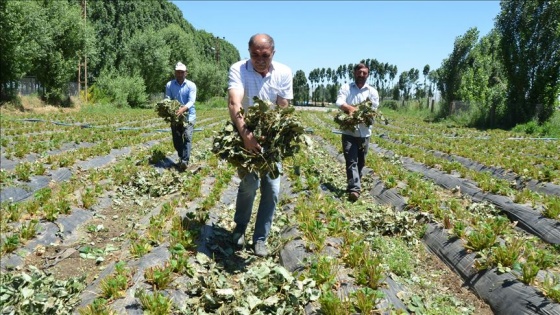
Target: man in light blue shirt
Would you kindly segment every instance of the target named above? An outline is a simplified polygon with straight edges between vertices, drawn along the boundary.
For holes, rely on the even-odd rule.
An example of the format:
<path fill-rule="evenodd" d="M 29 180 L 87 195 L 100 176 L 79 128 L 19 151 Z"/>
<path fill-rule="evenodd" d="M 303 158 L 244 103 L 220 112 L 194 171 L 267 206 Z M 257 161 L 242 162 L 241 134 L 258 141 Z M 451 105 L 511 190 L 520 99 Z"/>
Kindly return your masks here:
<path fill-rule="evenodd" d="M 347 187 L 348 199 L 353 202 L 359 199 L 361 191 L 361 177 L 368 149 L 372 126 L 368 126 L 362 123 L 357 126 L 354 130 L 342 130 L 342 147 L 346 163 Z M 356 105 L 369 99 L 372 103 L 372 108 L 377 109 L 379 105 L 379 98 L 378 91 L 373 87 L 367 84 L 367 79 L 369 75 L 369 68 L 363 63 L 356 64 L 353 70 L 354 78 L 354 82 L 342 85 L 337 96 L 336 105 L 341 110 L 350 115 L 357 110 Z"/>
<path fill-rule="evenodd" d="M 171 124 L 171 128 L 173 143 L 179 158 L 178 167 L 181 172 L 187 169 L 190 157 L 194 127 L 196 119 L 196 114 L 195 105 L 197 88 L 195 83 L 186 79 L 187 69 L 183 63 L 178 62 L 175 67 L 175 79 L 170 81 L 166 85 L 166 89 L 165 93 L 167 98 L 178 101 L 182 105 L 176 112 L 177 117 L 184 114 L 185 120 L 185 126 Z"/>

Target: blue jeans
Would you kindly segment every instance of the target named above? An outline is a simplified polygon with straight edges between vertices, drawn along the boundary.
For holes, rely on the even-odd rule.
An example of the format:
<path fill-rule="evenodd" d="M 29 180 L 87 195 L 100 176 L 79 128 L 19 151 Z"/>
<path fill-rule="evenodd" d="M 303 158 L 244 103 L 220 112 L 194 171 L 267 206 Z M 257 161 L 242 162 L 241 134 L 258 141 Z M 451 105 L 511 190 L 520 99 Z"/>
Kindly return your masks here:
<path fill-rule="evenodd" d="M 346 164 L 347 186 L 347 192 L 356 192 L 360 193 L 361 189 L 361 177 L 369 145 L 369 137 L 361 138 L 363 137 L 355 137 L 342 134 L 342 148 Z"/>
<path fill-rule="evenodd" d="M 194 130 L 194 121 L 185 124 L 185 128 L 174 126 L 176 125 L 171 125 L 171 129 L 173 142 L 174 147 L 177 152 L 179 159 L 183 162 L 189 163 L 192 142 L 192 138 Z"/>
<path fill-rule="evenodd" d="M 237 225 L 237 229 L 245 231 L 250 220 L 252 212 L 254 200 L 256 196 L 257 189 L 260 187 L 261 197 L 258 209 L 253 237 L 253 244 L 258 240 L 265 241 L 269 234 L 277 203 L 280 190 L 281 176 L 271 179 L 268 175 L 264 176 L 260 176 L 256 173 L 247 173 L 244 169 L 238 170 L 239 176 L 242 179 L 239 185 L 236 203 L 236 209 L 234 217 L 234 221 Z M 278 163 L 279 170 L 282 171 L 282 165 Z"/>

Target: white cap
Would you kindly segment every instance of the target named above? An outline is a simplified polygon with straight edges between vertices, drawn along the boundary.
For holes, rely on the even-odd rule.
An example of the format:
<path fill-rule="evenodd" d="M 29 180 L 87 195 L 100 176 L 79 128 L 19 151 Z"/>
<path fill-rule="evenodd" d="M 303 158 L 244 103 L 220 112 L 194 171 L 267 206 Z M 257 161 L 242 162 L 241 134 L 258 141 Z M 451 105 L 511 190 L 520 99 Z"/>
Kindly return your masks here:
<path fill-rule="evenodd" d="M 183 71 L 187 71 L 187 69 L 185 65 L 183 63 L 179 62 L 175 65 L 175 70 Z"/>

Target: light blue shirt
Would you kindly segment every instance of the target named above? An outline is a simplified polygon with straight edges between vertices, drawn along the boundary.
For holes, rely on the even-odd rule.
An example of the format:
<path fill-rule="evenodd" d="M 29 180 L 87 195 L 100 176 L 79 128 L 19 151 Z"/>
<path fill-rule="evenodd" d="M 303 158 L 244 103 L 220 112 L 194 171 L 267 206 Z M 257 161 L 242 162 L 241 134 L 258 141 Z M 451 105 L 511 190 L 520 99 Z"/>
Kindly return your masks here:
<path fill-rule="evenodd" d="M 338 92 L 336 103 L 336 106 L 340 108 L 344 103 L 354 106 L 369 99 L 372 103 L 372 108 L 377 109 L 379 105 L 379 98 L 378 91 L 373 87 L 366 83 L 361 89 L 353 82 L 349 84 L 344 84 Z M 362 123 L 357 126 L 354 131 L 346 130 L 341 130 L 342 134 L 344 134 L 356 137 L 367 137 L 371 136 L 371 132 L 372 126 L 368 126 Z"/>
<path fill-rule="evenodd" d="M 185 114 L 186 119 L 190 122 L 194 122 L 196 119 L 196 113 L 195 106 L 197 88 L 195 83 L 189 80 L 185 79 L 182 85 L 180 85 L 175 78 L 174 80 L 169 81 L 166 85 L 166 93 L 165 91 L 166 98 L 169 98 L 173 100 L 177 100 L 182 105 L 187 107 L 189 109 L 187 111 L 188 115 Z"/>

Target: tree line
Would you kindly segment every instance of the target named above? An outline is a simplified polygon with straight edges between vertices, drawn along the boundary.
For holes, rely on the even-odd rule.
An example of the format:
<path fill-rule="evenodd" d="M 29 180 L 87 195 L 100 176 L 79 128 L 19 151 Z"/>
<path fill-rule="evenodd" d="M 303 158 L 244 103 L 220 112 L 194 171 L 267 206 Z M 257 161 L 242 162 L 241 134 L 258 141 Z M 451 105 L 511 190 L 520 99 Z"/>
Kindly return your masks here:
<path fill-rule="evenodd" d="M 64 104 L 68 99 L 67 87 L 69 82 L 88 81 L 90 87 L 87 92 L 90 100 L 111 102 L 119 106 L 139 106 L 147 101 L 148 95 L 163 92 L 165 82 L 173 77 L 173 65 L 178 61 L 185 63 L 189 70 L 189 77 L 199 85 L 199 99 L 203 101 L 225 92 L 228 66 L 240 58 L 238 50 L 226 40 L 203 30 L 197 30 L 183 18 L 182 13 L 177 6 L 166 0 L 129 1 L 125 0 L 106 1 L 100 0 L 32 0 L 26 1 L 8 0 L 0 2 L 0 99 L 6 101 L 17 97 L 17 86 L 20 79 L 26 76 L 34 76 L 42 87 L 40 96 L 50 104 Z M 81 65 L 82 71 L 78 79 L 78 69 Z"/>
<path fill-rule="evenodd" d="M 185 63 L 189 70 L 189 78 L 198 84 L 198 100 L 204 101 L 216 96 L 224 96 L 227 86 L 227 71 L 229 66 L 240 58 L 239 51 L 223 37 L 218 37 L 203 30 L 197 30 L 184 18 L 179 8 L 166 0 L 127 1 L 79 0 L 4 0 L 0 5 L 0 102 L 17 98 L 17 84 L 23 76 L 35 76 L 43 89 L 39 95 L 50 104 L 63 104 L 68 100 L 67 83 L 87 80 L 90 84 L 87 94 L 89 101 L 109 102 L 118 106 L 140 106 L 147 101 L 148 95 L 162 92 L 165 82 L 172 78 L 172 66 L 178 61 Z M 362 59 L 370 68 L 370 83 L 380 91 L 380 97 L 395 100 L 425 100 L 433 96 L 437 90 L 441 94 L 440 119 L 451 115 L 451 102 L 460 101 L 470 104 L 472 116 L 470 124 L 474 126 L 507 128 L 533 120 L 543 123 L 551 117 L 558 103 L 560 82 L 560 2 L 535 0 L 519 2 L 502 0 L 501 10 L 490 33 L 480 38 L 477 28 L 471 28 L 455 39 L 453 50 L 437 70 L 426 65 L 422 70 L 422 81 L 419 69 L 413 68 L 398 75 L 397 66 L 371 58 Z M 313 69 L 307 76 L 301 69 L 294 73 L 294 103 L 332 103 L 341 84 L 352 81 L 353 63 L 333 67 Z M 87 71 L 78 72 L 87 63 Z"/>
<path fill-rule="evenodd" d="M 453 50 L 438 69 L 430 69 L 429 64 L 422 69 L 423 80 L 420 80 L 420 70 L 414 68 L 400 73 L 397 82 L 393 84 L 397 74 L 397 67 L 369 57 L 360 61 L 370 67 L 370 83 L 379 90 L 381 99 L 388 96 L 397 101 L 414 99 L 419 101 L 433 96 L 437 89 L 441 94 L 441 105 L 436 117 L 443 118 L 450 116 L 452 102 L 459 101 L 469 104 L 471 109 L 470 125 L 475 127 L 494 128 L 510 128 L 518 124 L 535 120 L 539 123 L 545 123 L 559 106 L 560 88 L 560 15 L 560 1 L 547 1 L 531 0 L 519 2 L 505 0 L 500 3 L 501 11 L 496 18 L 495 26 L 487 35 L 480 38 L 478 28 L 471 28 L 455 39 Z M 353 80 L 352 75 L 352 64 L 330 68 L 319 68 L 312 70 L 306 79 L 304 71 L 296 71 L 294 78 L 294 91 L 296 103 L 306 103 L 310 100 L 315 103 L 334 102 L 340 85 Z"/>

